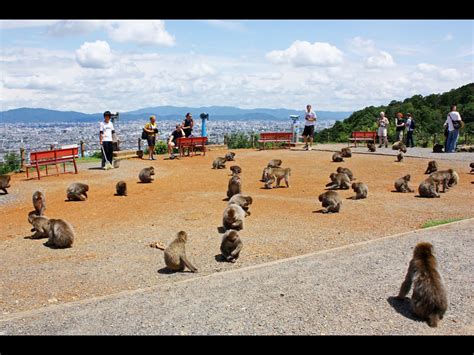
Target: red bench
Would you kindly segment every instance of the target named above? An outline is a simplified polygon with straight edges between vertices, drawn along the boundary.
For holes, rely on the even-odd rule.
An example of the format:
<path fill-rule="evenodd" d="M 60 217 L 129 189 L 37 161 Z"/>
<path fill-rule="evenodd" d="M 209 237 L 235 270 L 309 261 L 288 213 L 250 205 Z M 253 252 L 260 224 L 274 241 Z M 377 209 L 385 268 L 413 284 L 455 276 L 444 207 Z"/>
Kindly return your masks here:
<path fill-rule="evenodd" d="M 290 149 L 291 145 L 291 141 L 293 136 L 293 132 L 267 132 L 263 133 L 260 133 L 260 137 L 258 141 L 259 143 L 263 143 L 263 149 L 265 149 L 265 143 L 268 142 L 275 142 L 280 143 L 278 142 L 288 143 L 288 149 Z"/>
<path fill-rule="evenodd" d="M 356 148 L 357 146 L 357 142 L 362 141 L 372 141 L 374 144 L 376 141 L 377 133 L 374 131 L 353 131 L 349 140 L 349 146 L 350 142 L 354 142 L 355 146 Z"/>
<path fill-rule="evenodd" d="M 206 152 L 206 144 L 208 140 L 208 137 L 192 137 L 184 138 L 186 137 L 182 137 L 177 139 L 177 143 L 176 147 L 178 148 L 180 155 L 180 156 L 184 156 L 184 149 L 188 147 L 189 155 L 190 156 L 192 156 L 192 154 L 196 148 L 202 149 L 203 153 L 204 156 Z"/>
<path fill-rule="evenodd" d="M 78 147 L 72 148 L 66 148 L 62 149 L 52 150 L 33 152 L 30 153 L 30 164 L 25 165 L 26 169 L 27 179 L 29 178 L 29 168 L 35 168 L 38 176 L 38 181 L 40 178 L 40 166 L 46 166 L 46 176 L 48 176 L 48 165 L 56 165 L 56 175 L 59 175 L 59 170 L 57 164 L 63 163 L 64 173 L 66 173 L 66 162 L 72 162 L 74 166 L 75 173 L 78 173 L 77 169 L 76 160 L 75 160 L 78 155 Z"/>

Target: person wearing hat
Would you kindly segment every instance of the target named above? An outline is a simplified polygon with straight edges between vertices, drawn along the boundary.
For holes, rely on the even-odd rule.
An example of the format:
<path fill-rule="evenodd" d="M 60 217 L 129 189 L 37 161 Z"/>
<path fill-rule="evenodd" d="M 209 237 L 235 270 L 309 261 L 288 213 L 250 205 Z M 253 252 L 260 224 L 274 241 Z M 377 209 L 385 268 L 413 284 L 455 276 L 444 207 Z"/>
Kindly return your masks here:
<path fill-rule="evenodd" d="M 147 134 L 147 142 L 148 146 L 149 160 L 156 160 L 153 155 L 154 155 L 155 146 L 156 142 L 156 135 L 158 131 L 156 123 L 156 118 L 153 114 L 149 119 L 151 121 L 144 126 L 144 130 Z"/>
<path fill-rule="evenodd" d="M 107 111 L 103 113 L 104 118 L 104 122 L 100 122 L 100 144 L 103 149 L 102 159 L 102 163 L 101 167 L 105 169 L 105 165 L 106 159 L 112 165 L 113 153 L 113 135 L 115 132 L 114 127 L 112 122 L 110 122 L 111 118 L 111 111 Z"/>
<path fill-rule="evenodd" d="M 406 116 L 407 116 L 406 125 L 407 131 L 406 142 L 406 146 L 409 147 L 415 147 L 414 141 L 413 138 L 413 134 L 415 127 L 415 121 L 412 116 L 411 113 L 407 113 Z"/>

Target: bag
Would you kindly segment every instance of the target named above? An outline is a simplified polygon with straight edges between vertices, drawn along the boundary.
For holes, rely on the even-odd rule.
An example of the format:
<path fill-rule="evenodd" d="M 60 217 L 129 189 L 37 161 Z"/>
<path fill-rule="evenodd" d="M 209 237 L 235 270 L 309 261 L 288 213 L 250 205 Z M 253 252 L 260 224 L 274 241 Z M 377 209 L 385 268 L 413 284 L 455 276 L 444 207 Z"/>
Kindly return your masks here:
<path fill-rule="evenodd" d="M 416 126 L 415 124 L 415 120 L 413 119 L 412 118 L 411 123 L 409 129 L 412 130 L 414 130 Z"/>
<path fill-rule="evenodd" d="M 142 132 L 141 139 L 142 139 L 146 140 L 148 137 L 148 135 L 146 131 L 145 130 L 144 128 Z"/>
<path fill-rule="evenodd" d="M 457 130 L 463 127 L 462 121 L 458 120 L 452 120 L 451 116 L 448 113 L 448 115 L 450 118 L 452 122 L 453 126 L 454 129 Z"/>

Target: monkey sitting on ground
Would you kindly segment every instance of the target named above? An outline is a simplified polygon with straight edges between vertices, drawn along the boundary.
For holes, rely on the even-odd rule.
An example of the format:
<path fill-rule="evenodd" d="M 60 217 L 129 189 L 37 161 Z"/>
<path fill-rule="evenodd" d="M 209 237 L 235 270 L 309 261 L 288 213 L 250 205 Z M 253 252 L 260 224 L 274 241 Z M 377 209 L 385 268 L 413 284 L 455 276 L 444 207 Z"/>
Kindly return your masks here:
<path fill-rule="evenodd" d="M 5 190 L 11 186 L 9 183 L 11 179 L 11 176 L 9 175 L 0 175 L 0 190 L 1 190 L 6 194 L 8 194 L 8 192 L 9 191 Z"/>
<path fill-rule="evenodd" d="M 225 164 L 227 160 L 225 157 L 218 157 L 213 161 L 212 168 L 215 169 L 220 169 L 225 168 Z"/>
<path fill-rule="evenodd" d="M 376 145 L 373 143 L 367 143 L 367 147 L 370 152 L 375 152 L 376 150 Z"/>
<path fill-rule="evenodd" d="M 291 174 L 291 168 L 285 168 L 277 167 L 275 168 L 267 168 L 267 179 L 265 183 L 265 188 L 269 189 L 272 188 L 272 184 L 276 181 L 276 188 L 280 187 L 280 183 L 283 178 L 285 181 L 286 187 L 288 188 L 290 187 L 289 182 L 289 177 Z"/>
<path fill-rule="evenodd" d="M 149 183 L 153 181 L 153 180 L 152 176 L 155 175 L 154 168 L 155 167 L 147 167 L 149 168 L 144 168 L 140 171 L 139 176 L 139 180 L 143 183 Z"/>
<path fill-rule="evenodd" d="M 251 196 L 246 196 L 239 193 L 240 194 L 236 194 L 231 197 L 228 203 L 228 205 L 234 204 L 239 205 L 245 212 L 247 217 L 251 214 L 248 210 L 250 205 L 254 202 Z"/>
<path fill-rule="evenodd" d="M 400 141 L 396 141 L 392 146 L 392 150 L 399 150 L 406 154 L 407 150 L 407 149 L 404 143 Z"/>
<path fill-rule="evenodd" d="M 236 175 L 241 174 L 242 170 L 240 167 L 241 166 L 234 165 L 230 167 L 230 169 L 232 173 L 232 175 Z"/>
<path fill-rule="evenodd" d="M 238 205 L 234 204 L 230 204 L 224 211 L 223 216 L 223 225 L 225 230 L 231 229 L 238 230 L 242 230 L 244 226 L 244 219 L 246 214 L 242 207 Z"/>
<path fill-rule="evenodd" d="M 260 181 L 265 182 L 267 181 L 268 177 L 268 170 L 269 168 L 273 168 L 280 167 L 282 163 L 282 160 L 278 159 L 273 159 L 269 161 L 266 168 L 263 169 L 262 177 Z"/>
<path fill-rule="evenodd" d="M 435 145 L 434 143 L 433 149 L 433 153 L 441 153 L 443 152 L 444 146 L 442 144 L 436 143 Z"/>
<path fill-rule="evenodd" d="M 472 163 L 470 163 L 470 169 L 471 167 L 470 173 L 473 173 L 474 171 L 474 162 Z"/>
<path fill-rule="evenodd" d="M 53 246 L 59 248 L 69 248 L 73 244 L 74 238 L 74 230 L 72 226 L 67 221 L 59 219 L 49 219 L 48 224 L 48 229 L 49 237 L 48 241 L 43 245 L 48 246 Z"/>
<path fill-rule="evenodd" d="M 338 166 L 337 171 L 336 169 L 337 173 L 343 173 L 347 175 L 351 181 L 355 179 L 351 170 L 347 168 L 339 167 Z"/>
<path fill-rule="evenodd" d="M 418 190 L 421 197 L 434 198 L 434 197 L 438 198 L 440 197 L 439 192 L 438 183 L 431 177 L 429 177 L 423 181 L 419 186 Z"/>
<path fill-rule="evenodd" d="M 352 184 L 352 189 L 356 192 L 356 196 L 353 197 L 354 201 L 356 199 L 363 199 L 367 198 L 368 190 L 368 186 L 364 183 L 360 182 L 356 182 Z"/>
<path fill-rule="evenodd" d="M 342 148 L 340 153 L 341 153 L 342 158 L 343 157 L 352 157 L 352 153 L 350 148 L 348 147 L 346 148 Z"/>
<path fill-rule="evenodd" d="M 414 192 L 408 185 L 409 180 L 410 182 L 411 176 L 408 174 L 401 178 L 396 180 L 394 184 L 395 190 L 398 192 L 406 193 L 409 192 Z"/>
<path fill-rule="evenodd" d="M 344 161 L 342 156 L 340 152 L 335 152 L 332 157 L 333 162 L 340 162 Z"/>
<path fill-rule="evenodd" d="M 225 259 L 230 262 L 235 263 L 238 258 L 243 246 L 243 244 L 236 230 L 227 230 L 223 236 L 220 248 L 222 254 Z"/>
<path fill-rule="evenodd" d="M 428 164 L 428 166 L 425 172 L 425 174 L 430 174 L 437 171 L 438 169 L 438 165 L 436 161 L 430 161 Z"/>
<path fill-rule="evenodd" d="M 414 314 L 427 322 L 430 327 L 437 327 L 438 323 L 443 317 L 448 307 L 447 293 L 441 276 L 437 268 L 436 258 L 433 254 L 433 248 L 432 244 L 425 242 L 417 244 L 414 250 L 405 279 L 401 286 L 397 299 L 403 300 L 409 292 L 413 282 L 413 293 L 411 299 L 411 307 Z"/>
<path fill-rule="evenodd" d="M 320 194 L 318 198 L 321 203 L 322 201 L 322 207 L 327 208 L 322 211 L 322 213 L 337 213 L 339 212 L 342 205 L 342 201 L 340 197 L 336 191 L 327 191 L 324 193 Z"/>
<path fill-rule="evenodd" d="M 89 187 L 87 184 L 81 183 L 73 183 L 71 184 L 70 184 L 66 192 L 67 192 L 67 200 L 72 201 L 70 200 L 77 201 L 84 201 L 88 198 L 87 193 L 89 191 Z"/>
<path fill-rule="evenodd" d="M 185 245 L 187 241 L 187 233 L 181 230 L 177 235 L 174 241 L 169 244 L 164 250 L 164 257 L 165 263 L 167 268 L 174 271 L 184 271 L 186 266 L 190 271 L 194 273 L 198 271 L 197 268 L 192 265 L 187 258 L 185 250 Z"/>
<path fill-rule="evenodd" d="M 28 238 L 32 239 L 36 239 L 45 238 L 49 237 L 49 233 L 48 224 L 49 220 L 48 218 L 44 216 L 40 216 L 36 214 L 36 211 L 31 211 L 28 215 L 28 220 L 29 222 L 32 226 L 31 232 L 35 232 L 36 233 Z"/>
<path fill-rule="evenodd" d="M 430 179 L 431 177 L 437 185 L 436 186 L 437 192 L 439 192 L 439 186 L 440 184 L 444 187 L 443 188 L 442 192 L 445 193 L 449 188 L 449 183 L 452 178 L 453 180 L 454 170 L 452 169 L 447 169 L 449 170 L 439 171 L 435 172 L 430 175 Z"/>
<path fill-rule="evenodd" d="M 35 191 L 32 197 L 33 206 L 37 215 L 40 216 L 42 216 L 46 207 L 45 196 L 42 192 L 38 191 Z"/>
<path fill-rule="evenodd" d="M 329 189 L 349 189 L 351 186 L 350 179 L 348 175 L 344 173 L 331 173 L 330 176 L 331 182 L 330 182 L 325 186 Z"/>
<path fill-rule="evenodd" d="M 242 193 L 241 192 L 241 181 L 240 176 L 236 174 L 231 177 L 228 184 L 227 197 L 230 198 L 236 194 Z"/>
<path fill-rule="evenodd" d="M 397 160 L 398 162 L 402 162 L 404 159 L 403 151 L 402 153 L 401 150 L 397 156 Z"/>
<path fill-rule="evenodd" d="M 126 182 L 121 180 L 122 181 L 117 182 L 116 187 L 116 195 L 121 196 L 127 196 L 127 186 Z"/>
<path fill-rule="evenodd" d="M 231 152 L 230 152 L 226 154 L 225 157 L 227 161 L 235 161 L 234 156 L 235 158 L 235 153 Z"/>

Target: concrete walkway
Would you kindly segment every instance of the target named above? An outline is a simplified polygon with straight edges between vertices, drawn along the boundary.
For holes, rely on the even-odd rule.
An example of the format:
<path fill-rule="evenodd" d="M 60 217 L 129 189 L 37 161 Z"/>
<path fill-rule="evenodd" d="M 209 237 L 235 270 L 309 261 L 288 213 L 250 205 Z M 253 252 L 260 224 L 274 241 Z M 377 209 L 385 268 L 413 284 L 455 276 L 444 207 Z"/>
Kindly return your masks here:
<path fill-rule="evenodd" d="M 186 280 L 171 284 L 133 291 L 21 313 L 11 314 L 0 319 L 0 334 L 39 334 L 43 335 L 66 334 L 332 334 L 474 334 L 474 262 L 474 218 L 441 226 L 279 261 Z M 448 290 L 449 308 L 438 328 L 431 328 L 424 322 L 415 320 L 409 311 L 408 302 L 396 302 L 389 297 L 397 294 L 412 254 L 412 249 L 419 241 L 430 241 L 435 247 L 440 268 Z"/>

